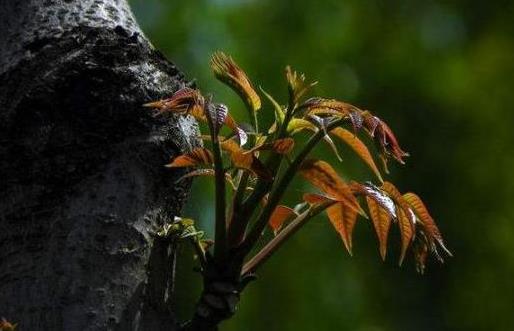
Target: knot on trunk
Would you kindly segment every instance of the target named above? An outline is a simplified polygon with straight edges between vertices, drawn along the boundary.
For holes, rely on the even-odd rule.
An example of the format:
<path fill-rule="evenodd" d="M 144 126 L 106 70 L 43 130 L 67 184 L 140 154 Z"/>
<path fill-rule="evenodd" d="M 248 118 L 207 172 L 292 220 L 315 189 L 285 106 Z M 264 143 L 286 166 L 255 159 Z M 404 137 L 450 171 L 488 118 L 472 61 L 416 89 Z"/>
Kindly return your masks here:
<path fill-rule="evenodd" d="M 196 308 L 195 317 L 203 322 L 203 324 L 219 324 L 220 322 L 233 316 L 237 308 L 240 298 L 240 284 L 221 280 L 219 281 L 214 281 L 210 284 L 206 284 Z"/>
<path fill-rule="evenodd" d="M 203 271 L 204 284 L 204 288 L 195 310 L 194 315 L 192 320 L 184 326 L 184 330 L 191 331 L 213 331 L 217 330 L 217 325 L 223 321 L 230 318 L 235 314 L 240 298 L 240 294 L 250 280 L 249 277 L 241 277 L 241 271 L 242 261 L 232 261 L 225 263 L 217 264 L 212 258 L 208 257 L 208 262 Z"/>

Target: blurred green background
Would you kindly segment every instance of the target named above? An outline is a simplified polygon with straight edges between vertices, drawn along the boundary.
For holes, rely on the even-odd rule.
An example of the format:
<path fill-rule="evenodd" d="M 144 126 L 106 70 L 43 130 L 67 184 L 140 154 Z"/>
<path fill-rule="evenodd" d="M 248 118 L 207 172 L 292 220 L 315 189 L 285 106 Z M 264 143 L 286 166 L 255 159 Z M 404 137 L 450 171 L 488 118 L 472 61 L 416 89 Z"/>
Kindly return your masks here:
<path fill-rule="evenodd" d="M 371 0 L 363 1 L 193 0 L 132 0 L 133 9 L 147 36 L 205 92 L 212 92 L 217 100 L 227 103 L 238 119 L 245 115 L 241 102 L 211 76 L 207 60 L 214 50 L 223 50 L 232 55 L 257 85 L 285 100 L 284 65 L 289 64 L 319 83 L 314 92 L 319 95 L 338 98 L 374 112 L 391 125 L 404 148 L 412 154 L 406 166 L 392 164 L 390 177 L 402 191 L 416 191 L 427 203 L 455 257 L 440 265 L 432 260 L 425 275 L 416 274 L 411 257 L 400 269 L 397 265 L 398 249 L 396 237 L 391 239 L 386 263 L 380 261 L 374 231 L 365 220 L 357 224 L 354 240 L 354 258 L 345 253 L 340 240 L 323 215 L 312 221 L 261 269 L 259 280 L 248 287 L 236 316 L 221 327 L 222 331 L 356 330 L 363 331 L 407 330 L 514 330 L 514 156 L 513 149 L 514 99 L 514 1 L 443 1 Z M 181 318 L 188 318 L 199 290 L 199 276 L 190 271 L 189 255 L 183 254 L 177 287 Z M 210 228 L 212 187 L 207 179 L 194 182 L 193 200 L 183 213 L 204 221 L 204 228 Z M 343 148 L 342 170 L 346 175 L 361 179 L 373 179 L 371 173 L 349 152 Z M 301 186 L 290 189 L 290 197 L 298 196 Z M 335 158 L 327 152 L 325 158 Z"/>

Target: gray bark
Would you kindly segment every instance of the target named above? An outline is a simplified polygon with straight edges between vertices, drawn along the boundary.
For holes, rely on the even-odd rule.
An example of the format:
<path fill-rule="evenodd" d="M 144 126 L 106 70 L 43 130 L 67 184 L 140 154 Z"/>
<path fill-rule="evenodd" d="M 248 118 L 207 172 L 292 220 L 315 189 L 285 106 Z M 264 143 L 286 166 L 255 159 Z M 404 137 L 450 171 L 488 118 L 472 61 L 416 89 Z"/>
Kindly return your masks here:
<path fill-rule="evenodd" d="M 196 125 L 190 118 L 154 118 L 142 104 L 168 95 L 186 83 L 181 73 L 151 46 L 140 31 L 125 0 L 0 0 L 0 315 L 19 324 L 19 330 L 177 330 L 177 322 L 170 305 L 175 244 L 171 241 L 153 237 L 151 232 L 178 213 L 187 195 L 187 183 L 176 185 L 175 180 L 181 174 L 162 167 L 172 156 L 191 148 L 195 143 Z"/>
<path fill-rule="evenodd" d="M 109 29 L 114 29 L 119 26 L 123 28 L 130 34 L 137 33 L 142 36 L 142 32 L 137 24 L 126 0 L 39 0 L 0 0 L 0 30 L 2 34 L 0 40 L 0 73 L 4 72 L 26 58 L 30 58 L 34 53 L 29 45 L 37 40 L 40 45 L 53 38 L 58 38 L 72 29 L 81 26 Z"/>

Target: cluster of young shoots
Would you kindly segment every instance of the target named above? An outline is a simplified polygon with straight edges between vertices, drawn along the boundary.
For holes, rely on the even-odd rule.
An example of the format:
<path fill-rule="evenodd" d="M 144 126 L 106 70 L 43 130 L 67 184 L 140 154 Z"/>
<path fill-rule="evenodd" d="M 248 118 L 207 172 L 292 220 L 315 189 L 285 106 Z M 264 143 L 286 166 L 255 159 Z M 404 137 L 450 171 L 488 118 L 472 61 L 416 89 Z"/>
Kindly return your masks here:
<path fill-rule="evenodd" d="M 253 273 L 292 235 L 316 215 L 324 211 L 350 254 L 352 250 L 352 232 L 359 216 L 370 220 L 376 232 L 380 255 L 385 260 L 388 234 L 392 224 L 398 225 L 401 236 L 400 265 L 410 247 L 414 255 L 418 271 L 423 272 L 428 254 L 432 253 L 443 262 L 439 249 L 450 255 L 443 242 L 441 234 L 421 199 L 414 193 L 402 193 L 390 182 L 384 181 L 370 150 L 359 137 L 364 136 L 375 143 L 378 156 L 387 174 L 387 161 L 392 158 L 401 163 L 408 154 L 403 151 L 389 126 L 372 113 L 342 101 L 318 97 L 304 98 L 315 83 L 308 83 L 304 77 L 287 67 L 285 71 L 289 97 L 285 106 L 261 89 L 261 94 L 269 101 L 270 111 L 274 111 L 275 121 L 269 129 L 260 130 L 258 116 L 261 111 L 261 97 L 245 74 L 232 58 L 219 51 L 212 56 L 211 66 L 217 79 L 229 86 L 238 94 L 247 108 L 250 124 L 239 125 L 224 104 L 215 103 L 197 90 L 185 87 L 174 93 L 171 97 L 144 105 L 155 109 L 157 115 L 176 115 L 191 116 L 207 124 L 210 134 L 201 136 L 203 145 L 173 159 L 166 166 L 172 168 L 195 168 L 178 180 L 194 176 L 209 175 L 215 178 L 215 241 L 209 248 L 208 241 L 202 240 L 196 231 L 189 231 L 185 236 L 193 237 L 198 256 L 203 266 L 211 260 L 219 265 L 240 260 L 241 277 Z M 374 174 L 376 183 L 343 180 L 328 161 L 309 158 L 310 152 L 322 141 L 329 143 L 339 158 L 334 140 L 347 144 Z M 318 193 L 305 193 L 301 202 L 294 206 L 284 206 L 281 201 L 290 183 L 298 174 L 317 189 Z M 268 227 L 274 235 L 254 256 L 250 255 Z M 193 229 L 191 220 L 178 218 L 169 226 Z M 308 141 L 301 146 L 295 144 L 297 136 L 307 133 Z"/>

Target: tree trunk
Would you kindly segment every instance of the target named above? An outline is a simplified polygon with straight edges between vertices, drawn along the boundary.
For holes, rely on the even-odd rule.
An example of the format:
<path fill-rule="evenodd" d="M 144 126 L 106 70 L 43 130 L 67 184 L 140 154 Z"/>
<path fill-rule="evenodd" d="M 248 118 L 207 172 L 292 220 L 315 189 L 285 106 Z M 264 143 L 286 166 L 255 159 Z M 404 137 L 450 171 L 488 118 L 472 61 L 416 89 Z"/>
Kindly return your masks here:
<path fill-rule="evenodd" d="M 188 192 L 188 184 L 174 184 L 179 172 L 162 167 L 172 156 L 189 149 L 195 144 L 196 125 L 190 118 L 154 118 L 142 104 L 168 95 L 186 84 L 183 75 L 151 46 L 139 29 L 125 0 L 0 0 L 0 315 L 18 324 L 21 331 L 48 330 L 178 330 L 177 322 L 170 305 L 175 245 L 174 241 L 154 236 L 153 232 L 179 212 Z"/>

